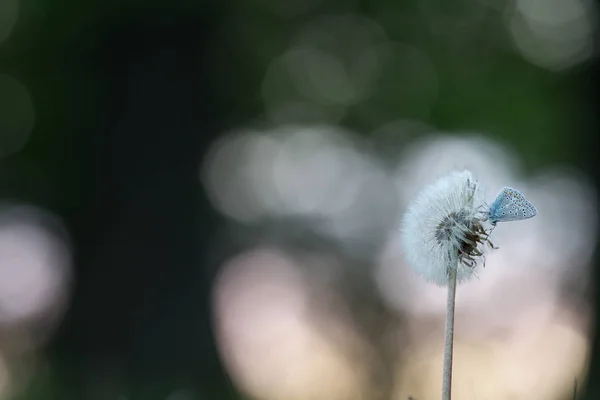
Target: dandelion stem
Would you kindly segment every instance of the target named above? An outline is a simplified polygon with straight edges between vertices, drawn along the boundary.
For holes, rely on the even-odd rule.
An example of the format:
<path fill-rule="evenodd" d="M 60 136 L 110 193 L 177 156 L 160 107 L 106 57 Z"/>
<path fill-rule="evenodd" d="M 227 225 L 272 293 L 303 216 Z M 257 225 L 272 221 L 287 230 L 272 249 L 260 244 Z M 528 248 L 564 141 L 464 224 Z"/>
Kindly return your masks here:
<path fill-rule="evenodd" d="M 452 373 L 453 351 L 454 322 L 455 306 L 455 302 L 457 279 L 457 272 L 456 268 L 450 268 L 448 275 L 448 287 L 447 304 L 445 326 L 444 354 L 443 369 L 442 394 L 442 400 L 451 400 L 451 389 Z"/>

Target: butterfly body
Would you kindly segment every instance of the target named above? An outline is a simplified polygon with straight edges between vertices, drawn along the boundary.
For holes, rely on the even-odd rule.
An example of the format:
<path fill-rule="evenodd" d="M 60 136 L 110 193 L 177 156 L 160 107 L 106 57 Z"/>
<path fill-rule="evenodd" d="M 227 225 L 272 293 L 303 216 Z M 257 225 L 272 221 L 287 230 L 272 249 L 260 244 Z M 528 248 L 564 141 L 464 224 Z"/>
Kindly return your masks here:
<path fill-rule="evenodd" d="M 498 194 L 488 210 L 488 217 L 490 222 L 494 225 L 498 222 L 504 222 L 522 220 L 531 218 L 537 215 L 537 208 L 530 202 L 518 191 L 512 188 L 504 187 Z"/>

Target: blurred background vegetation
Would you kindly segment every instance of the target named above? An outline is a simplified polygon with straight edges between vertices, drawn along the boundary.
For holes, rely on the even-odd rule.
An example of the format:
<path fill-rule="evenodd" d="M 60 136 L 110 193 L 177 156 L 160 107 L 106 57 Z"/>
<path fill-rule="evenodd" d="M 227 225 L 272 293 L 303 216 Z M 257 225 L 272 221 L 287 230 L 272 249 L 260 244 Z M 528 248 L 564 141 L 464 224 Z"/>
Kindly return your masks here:
<path fill-rule="evenodd" d="M 19 399 L 299 399 L 435 399 L 442 373 L 435 341 L 424 346 L 420 338 L 441 336 L 437 294 L 386 283 L 407 281 L 393 244 L 403 208 L 417 189 L 451 168 L 469 167 L 490 186 L 489 197 L 503 185 L 522 185 L 541 211 L 537 222 L 498 232 L 502 254 L 489 262 L 479 279 L 485 293 L 465 289 L 464 335 L 457 328 L 457 399 L 572 399 L 574 380 L 590 400 L 600 397 L 600 370 L 594 324 L 597 315 L 596 192 L 599 181 L 596 81 L 597 3 L 587 0 L 455 0 L 326 0 L 133 1 L 0 0 L 0 254 L 0 396 Z M 494 275 L 497 285 L 484 283 L 487 274 L 513 264 L 521 268 L 509 278 Z M 402 269 L 388 276 L 383 264 Z M 521 332 L 543 332 L 524 341 Z M 477 321 L 487 327 L 472 337 Z M 516 354 L 503 346 L 521 343 Z"/>

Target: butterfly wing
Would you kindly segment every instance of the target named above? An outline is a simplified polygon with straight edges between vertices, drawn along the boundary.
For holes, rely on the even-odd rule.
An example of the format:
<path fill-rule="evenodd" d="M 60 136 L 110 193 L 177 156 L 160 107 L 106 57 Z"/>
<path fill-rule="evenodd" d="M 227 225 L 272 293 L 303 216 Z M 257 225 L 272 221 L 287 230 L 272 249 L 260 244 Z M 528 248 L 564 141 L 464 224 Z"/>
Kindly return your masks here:
<path fill-rule="evenodd" d="M 537 210 L 529 203 L 533 209 L 522 206 L 515 204 L 509 206 L 504 209 L 500 217 L 496 221 L 503 222 L 514 221 L 527 219 L 531 218 L 537 214 Z"/>
<path fill-rule="evenodd" d="M 494 224 L 499 221 L 503 221 L 503 217 L 506 217 L 506 208 L 509 207 L 511 202 L 509 194 L 511 189 L 506 187 L 502 188 L 489 208 L 488 214 L 490 221 Z"/>
<path fill-rule="evenodd" d="M 533 204 L 527 200 L 525 198 L 520 192 L 512 188 L 504 187 L 498 194 L 496 198 L 490 207 L 488 213 L 490 221 L 494 224 L 498 222 L 504 222 L 520 220 L 531 218 L 537 214 L 537 210 Z"/>
<path fill-rule="evenodd" d="M 514 197 L 514 201 L 515 213 L 519 219 L 528 219 L 533 217 L 537 214 L 537 210 L 535 206 L 530 202 L 519 192 L 515 191 Z"/>

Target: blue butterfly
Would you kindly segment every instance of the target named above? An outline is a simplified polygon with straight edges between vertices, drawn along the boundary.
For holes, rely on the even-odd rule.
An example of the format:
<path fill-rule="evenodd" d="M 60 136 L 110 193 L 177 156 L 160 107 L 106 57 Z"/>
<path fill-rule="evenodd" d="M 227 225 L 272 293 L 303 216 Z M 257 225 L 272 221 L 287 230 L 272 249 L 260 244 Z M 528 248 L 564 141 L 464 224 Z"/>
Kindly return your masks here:
<path fill-rule="evenodd" d="M 531 218 L 537 215 L 537 208 L 530 202 L 518 191 L 512 188 L 504 187 L 498 194 L 493 202 L 490 206 L 488 212 L 489 221 L 494 225 L 498 222 L 504 222 L 522 220 Z"/>

